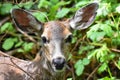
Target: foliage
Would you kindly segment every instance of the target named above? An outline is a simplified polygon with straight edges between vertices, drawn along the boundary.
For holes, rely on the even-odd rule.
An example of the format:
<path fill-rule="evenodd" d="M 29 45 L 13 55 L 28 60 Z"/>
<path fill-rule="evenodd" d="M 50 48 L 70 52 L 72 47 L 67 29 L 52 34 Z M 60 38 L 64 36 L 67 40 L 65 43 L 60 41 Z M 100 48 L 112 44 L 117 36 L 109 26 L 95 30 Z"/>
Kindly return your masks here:
<path fill-rule="evenodd" d="M 16 38 L 7 38 L 4 42 L 2 46 L 5 50 L 7 50 L 11 49 L 17 40 Z"/>
<path fill-rule="evenodd" d="M 97 16 L 95 21 L 89 29 L 82 31 L 74 31 L 73 34 L 73 38 L 71 44 L 71 48 L 73 48 L 72 52 L 72 55 L 70 59 L 74 65 L 75 72 L 75 77 L 77 80 L 90 79 L 107 80 L 111 80 L 120 79 L 120 75 L 119 77 L 120 71 L 120 44 L 120 5 L 120 1 L 118 0 L 99 0 L 99 8 L 97 12 Z M 61 0 L 63 1 L 55 0 L 39 0 L 35 2 L 29 1 L 22 3 L 16 3 L 16 5 L 11 3 L 5 2 L 0 3 L 0 21 L 4 20 L 4 18 L 10 16 L 10 10 L 13 8 L 21 8 L 19 7 L 29 10 L 31 10 L 33 14 L 39 21 L 44 22 L 51 20 L 55 20 L 59 19 L 70 18 L 74 14 L 76 10 L 85 5 L 91 2 L 93 2 L 93 0 Z M 0 49 L 4 51 L 10 51 L 16 49 L 17 49 L 17 54 L 20 53 L 24 53 L 28 54 L 28 52 L 31 53 L 35 54 L 36 53 L 36 49 L 34 49 L 34 46 L 38 46 L 34 42 L 28 39 L 23 35 L 16 30 L 14 26 L 10 20 L 5 21 L 0 27 L 0 42 L 1 46 Z M 32 35 L 31 35 L 37 42 L 39 39 Z M 71 76 L 66 80 L 72 80 L 72 76 Z M 91 75 L 93 76 L 91 78 L 90 74 Z"/>
<path fill-rule="evenodd" d="M 76 71 L 76 73 L 79 77 L 81 75 L 84 69 L 84 66 L 88 65 L 90 63 L 89 59 L 85 58 L 82 60 L 78 60 L 75 65 L 74 64 Z"/>

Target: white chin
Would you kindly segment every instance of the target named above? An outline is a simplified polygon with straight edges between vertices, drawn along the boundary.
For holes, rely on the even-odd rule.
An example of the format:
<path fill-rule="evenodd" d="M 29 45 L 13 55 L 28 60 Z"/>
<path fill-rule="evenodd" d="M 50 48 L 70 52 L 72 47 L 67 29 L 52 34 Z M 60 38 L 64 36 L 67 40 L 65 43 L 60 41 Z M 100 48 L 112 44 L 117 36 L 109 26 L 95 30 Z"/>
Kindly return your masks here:
<path fill-rule="evenodd" d="M 56 69 L 55 67 L 53 68 L 55 72 L 62 72 L 66 69 L 65 68 L 58 70 L 60 69 Z"/>

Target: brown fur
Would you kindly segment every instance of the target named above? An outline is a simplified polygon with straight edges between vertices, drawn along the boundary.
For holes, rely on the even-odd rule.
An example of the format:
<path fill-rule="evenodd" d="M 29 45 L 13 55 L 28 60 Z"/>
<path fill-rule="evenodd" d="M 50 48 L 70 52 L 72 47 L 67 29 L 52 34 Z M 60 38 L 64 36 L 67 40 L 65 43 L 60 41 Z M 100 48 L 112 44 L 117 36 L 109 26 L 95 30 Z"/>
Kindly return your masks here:
<path fill-rule="evenodd" d="M 49 62 L 43 57 L 38 54 L 37 54 L 36 58 L 32 61 L 26 61 L 15 58 L 10 56 L 0 57 L 0 80 L 63 80 L 64 73 L 62 71 L 61 75 L 58 75 L 58 73 L 54 73 L 54 70 L 53 72 L 52 68 L 49 67 L 49 70 L 47 66 L 49 66 Z M 5 53 L 1 52 L 0 51 L 0 55 L 1 53 L 6 55 Z M 46 62 L 46 66 L 45 64 Z"/>

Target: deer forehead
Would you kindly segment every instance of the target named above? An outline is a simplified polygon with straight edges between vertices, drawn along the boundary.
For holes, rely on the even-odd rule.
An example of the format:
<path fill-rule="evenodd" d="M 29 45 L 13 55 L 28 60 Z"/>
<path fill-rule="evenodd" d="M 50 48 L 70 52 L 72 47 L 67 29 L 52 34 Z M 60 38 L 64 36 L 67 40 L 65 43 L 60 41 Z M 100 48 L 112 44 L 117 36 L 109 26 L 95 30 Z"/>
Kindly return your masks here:
<path fill-rule="evenodd" d="M 45 23 L 44 28 L 44 30 L 42 36 L 44 36 L 48 38 L 49 39 L 60 39 L 64 38 L 70 34 L 71 34 L 71 33 L 66 25 L 65 26 L 62 22 L 56 21 L 53 21 Z"/>

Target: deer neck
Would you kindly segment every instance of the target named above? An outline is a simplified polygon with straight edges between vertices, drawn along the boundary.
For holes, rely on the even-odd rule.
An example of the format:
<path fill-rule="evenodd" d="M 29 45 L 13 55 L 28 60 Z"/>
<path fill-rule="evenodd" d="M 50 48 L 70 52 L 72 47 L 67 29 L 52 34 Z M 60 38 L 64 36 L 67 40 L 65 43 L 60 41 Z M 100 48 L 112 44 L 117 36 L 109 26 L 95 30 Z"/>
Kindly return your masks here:
<path fill-rule="evenodd" d="M 64 80 L 63 79 L 63 76 L 62 74 L 65 72 L 57 73 L 53 70 L 49 60 L 44 56 L 45 52 L 43 50 L 41 54 L 41 52 L 37 54 L 35 59 L 33 61 L 31 65 L 33 68 L 32 70 L 35 70 L 31 72 L 37 74 L 35 73 L 39 73 L 40 77 L 42 75 L 43 78 L 41 79 L 45 79 L 49 77 L 49 80 L 58 80 L 60 79 L 58 78 L 62 78 L 62 79 L 59 80 Z"/>
<path fill-rule="evenodd" d="M 38 52 L 35 58 L 32 62 L 32 63 L 34 66 L 35 67 L 35 66 L 39 68 L 35 68 L 38 69 L 41 69 L 43 72 L 43 70 L 48 72 L 49 73 L 53 73 L 53 70 L 51 66 L 50 67 L 50 62 L 48 60 L 45 56 L 44 54 L 46 53 L 44 51 L 40 51 L 39 54 Z"/>

